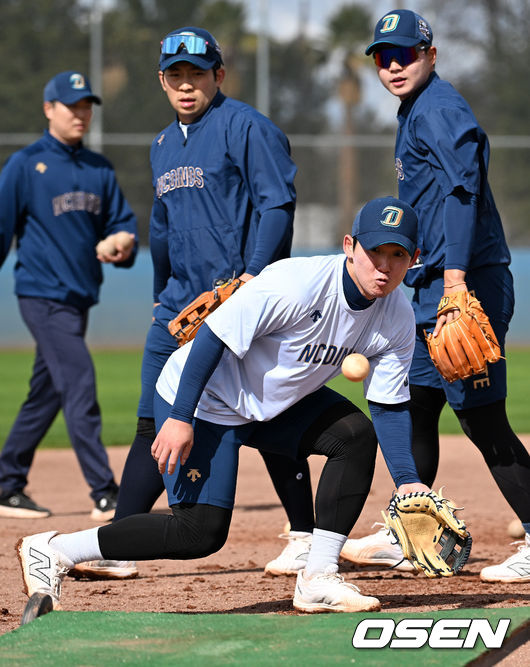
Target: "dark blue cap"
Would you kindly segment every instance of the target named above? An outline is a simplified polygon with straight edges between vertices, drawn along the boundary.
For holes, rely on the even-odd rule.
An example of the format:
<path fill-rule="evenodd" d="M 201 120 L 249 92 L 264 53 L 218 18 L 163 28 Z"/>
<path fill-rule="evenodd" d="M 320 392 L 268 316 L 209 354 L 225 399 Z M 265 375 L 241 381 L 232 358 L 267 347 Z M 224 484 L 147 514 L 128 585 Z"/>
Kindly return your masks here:
<path fill-rule="evenodd" d="M 45 102 L 58 101 L 67 105 L 74 104 L 80 100 L 87 98 L 97 104 L 101 104 L 101 99 L 92 93 L 89 80 L 85 75 L 76 71 L 71 70 L 57 74 L 45 85 L 43 98 Z"/>
<path fill-rule="evenodd" d="M 161 41 L 161 52 L 159 62 L 159 68 L 162 72 L 175 63 L 181 61 L 189 62 L 203 70 L 211 69 L 217 63 L 223 65 L 221 50 L 215 38 L 207 31 L 201 28 L 193 27 L 182 27 L 171 32 Z"/>
<path fill-rule="evenodd" d="M 354 221 L 352 229 L 352 236 L 356 238 L 364 249 L 373 249 L 384 244 L 395 243 L 404 247 L 412 258 L 417 248 L 417 228 L 418 224 L 417 215 L 410 205 L 401 200 L 390 196 L 371 200 L 360 210 Z"/>
<path fill-rule="evenodd" d="M 374 33 L 374 40 L 366 49 L 365 54 L 368 55 L 374 51 L 379 45 L 389 44 L 398 46 L 409 47 L 415 46 L 420 43 L 432 44 L 433 36 L 432 30 L 427 21 L 413 11 L 409 10 L 398 9 L 386 14 L 377 22 Z"/>

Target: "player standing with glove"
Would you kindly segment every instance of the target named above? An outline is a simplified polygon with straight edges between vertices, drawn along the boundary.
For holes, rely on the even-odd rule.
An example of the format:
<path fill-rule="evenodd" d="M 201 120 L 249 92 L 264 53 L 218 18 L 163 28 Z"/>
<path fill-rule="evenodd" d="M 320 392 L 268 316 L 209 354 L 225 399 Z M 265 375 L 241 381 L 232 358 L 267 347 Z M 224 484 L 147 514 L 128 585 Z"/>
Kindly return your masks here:
<path fill-rule="evenodd" d="M 164 489 L 163 481 L 151 456 L 150 449 L 156 434 L 152 407 L 155 384 L 167 359 L 179 344 L 168 330 L 168 324 L 201 293 L 211 290 L 215 281 L 234 277 L 248 281 L 271 262 L 290 256 L 296 195 L 294 185 L 296 168 L 290 157 L 290 148 L 286 137 L 272 122 L 248 105 L 224 96 L 220 90 L 225 76 L 221 51 L 214 37 L 201 27 L 183 27 L 168 34 L 161 42 L 158 74 L 161 85 L 177 118 L 154 139 L 151 150 L 154 197 L 150 222 L 150 245 L 154 270 L 154 318 L 145 343 L 141 375 L 142 390 L 138 410 L 137 432 L 127 458 L 122 477 L 115 519 L 150 510 Z M 314 524 L 312 492 L 308 464 L 264 451 L 263 457 L 291 524 L 299 551 L 307 553 L 307 543 L 296 540 L 297 535 L 310 536 Z M 78 569 L 85 575 L 124 578 L 138 574 L 134 563 L 126 563 L 120 568 L 108 563 L 88 563 Z"/>
<path fill-rule="evenodd" d="M 400 198 L 412 205 L 418 215 L 420 260 L 406 275 L 404 282 L 414 289 L 413 305 L 417 326 L 416 346 L 410 374 L 413 429 L 413 452 L 421 479 L 430 486 L 435 479 L 439 456 L 438 420 L 446 401 L 452 407 L 465 433 L 479 449 L 503 495 L 521 521 L 526 532 L 526 540 L 516 554 L 500 565 L 483 568 L 481 578 L 486 581 L 528 582 L 530 563 L 530 456 L 511 428 L 506 415 L 506 365 L 504 357 L 468 379 L 453 381 L 459 375 L 443 368 L 437 356 L 437 363 L 448 379 L 441 376 L 430 358 L 424 331 L 433 332 L 431 342 L 436 343 L 460 319 L 464 321 L 469 291 L 478 299 L 488 317 L 499 345 L 490 347 L 494 359 L 504 354 L 504 343 L 514 305 L 513 279 L 509 269 L 510 257 L 501 222 L 487 178 L 489 142 L 466 101 L 448 82 L 441 80 L 434 70 L 437 53 L 430 26 L 423 18 L 408 10 L 396 10 L 386 14 L 376 25 L 374 40 L 365 51 L 373 55 L 382 85 L 401 100 L 398 116 L 399 127 L 395 150 L 395 160 Z M 388 564 L 392 564 L 392 548 L 381 531 L 376 535 L 348 542 L 349 558 L 366 563 L 373 562 L 387 552 Z M 398 549 L 394 563 L 402 557 Z"/>
<path fill-rule="evenodd" d="M 89 128 L 93 103 L 100 104 L 101 99 L 92 93 L 88 79 L 76 71 L 58 73 L 44 88 L 44 110 L 49 126 L 41 139 L 11 156 L 0 176 L 0 265 L 4 262 L 13 239 L 17 237 L 17 262 L 15 268 L 15 289 L 21 314 L 36 343 L 36 353 L 29 393 L 8 436 L 0 456 L 0 517 L 36 518 L 49 516 L 50 511 L 38 505 L 24 493 L 28 473 L 37 447 L 58 413 L 62 408 L 70 438 L 95 504 L 92 514 L 94 521 L 110 520 L 114 514 L 118 489 L 100 438 L 101 416 L 97 400 L 93 365 L 85 340 L 89 308 L 97 303 L 102 276 L 101 262 L 110 262 L 125 268 L 132 266 L 136 252 L 133 241 L 136 234 L 136 219 L 120 191 L 112 165 L 102 156 L 84 148 L 82 138 Z M 97 256 L 96 244 L 123 231 L 129 247 L 113 245 L 113 252 Z"/>
<path fill-rule="evenodd" d="M 417 257 L 417 218 L 411 206 L 389 196 L 366 203 L 354 221 L 352 233 L 344 238 L 344 254 L 277 261 L 243 286 L 209 316 L 193 340 L 170 356 L 156 385 L 154 407 L 158 433 L 151 450 L 164 479 L 172 514 L 138 514 L 96 529 L 58 535 L 55 530 L 23 538 L 17 546 L 26 593 L 39 592 L 50 595 L 58 606 L 63 574 L 76 563 L 88 558 L 183 559 L 204 557 L 221 549 L 228 535 L 235 493 L 239 446 L 246 445 L 301 459 L 313 454 L 327 456 L 316 495 L 316 525 L 306 567 L 298 573 L 293 606 L 305 612 L 377 611 L 381 605 L 376 598 L 365 596 L 338 574 L 339 554 L 362 509 L 372 483 L 378 439 L 399 494 L 430 492 L 420 483 L 411 453 L 408 373 L 413 352 L 415 330 L 412 309 L 398 285 Z M 363 384 L 374 423 L 346 398 L 324 385 L 340 373 L 343 359 L 352 352 L 363 354 L 370 361 L 370 371 Z"/>

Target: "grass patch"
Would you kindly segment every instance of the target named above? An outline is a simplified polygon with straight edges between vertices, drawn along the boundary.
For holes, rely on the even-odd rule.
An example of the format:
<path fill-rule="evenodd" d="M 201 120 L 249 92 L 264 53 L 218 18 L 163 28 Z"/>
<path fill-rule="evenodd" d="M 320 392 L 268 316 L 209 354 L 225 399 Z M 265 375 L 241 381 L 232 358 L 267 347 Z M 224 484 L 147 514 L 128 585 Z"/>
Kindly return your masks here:
<path fill-rule="evenodd" d="M 530 416 L 527 405 L 528 379 L 530 372 L 530 347 L 511 347 L 507 352 L 508 391 L 507 406 L 507 413 L 513 430 L 517 433 L 530 433 Z M 367 403 L 363 395 L 362 383 L 352 383 L 340 375 L 329 383 L 332 388 L 346 396 L 367 414 L 369 414 Z M 462 434 L 460 424 L 450 407 L 446 404 L 442 412 L 440 420 L 440 434 Z"/>
<path fill-rule="evenodd" d="M 93 351 L 93 355 L 97 378 L 98 396 L 103 418 L 103 440 L 106 445 L 121 445 L 130 443 L 135 432 L 137 403 L 140 391 L 140 373 L 142 350 L 138 349 L 110 350 L 97 349 Z M 19 408 L 27 394 L 33 359 L 33 351 L 28 349 L 14 350 L 2 349 L 0 353 L 1 382 L 0 387 L 0 446 L 5 441 Z M 508 350 L 508 380 L 509 392 L 507 408 L 512 427 L 517 433 L 530 433 L 530 415 L 527 408 L 528 378 L 530 374 L 530 347 L 513 347 Z M 352 383 L 340 375 L 330 383 L 331 387 L 347 396 L 364 411 L 368 412 L 367 405 L 362 393 L 362 384 Z M 61 413 L 50 429 L 41 446 L 47 447 L 69 447 L 69 440 Z M 452 411 L 446 406 L 442 414 L 440 432 L 447 434 L 461 434 L 461 429 Z"/>
<path fill-rule="evenodd" d="M 140 390 L 140 374 L 142 350 L 140 348 L 123 350 L 94 350 L 92 354 L 96 371 L 98 399 L 102 413 L 103 423 L 102 438 L 105 445 L 122 445 L 131 443 L 136 429 L 136 413 Z M 2 381 L 0 385 L 0 447 L 3 445 L 19 409 L 27 394 L 33 361 L 33 351 L 25 349 L 19 350 L 0 350 L 0 364 Z M 48 447 L 69 447 L 70 443 L 61 411 L 45 437 L 41 446 Z"/>

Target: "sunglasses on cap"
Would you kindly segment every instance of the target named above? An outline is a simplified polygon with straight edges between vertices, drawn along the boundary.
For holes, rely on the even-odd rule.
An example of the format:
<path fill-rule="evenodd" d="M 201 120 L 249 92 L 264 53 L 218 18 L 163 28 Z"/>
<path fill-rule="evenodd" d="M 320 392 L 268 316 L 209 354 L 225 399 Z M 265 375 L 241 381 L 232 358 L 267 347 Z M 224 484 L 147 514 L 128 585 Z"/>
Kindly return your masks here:
<path fill-rule="evenodd" d="M 215 48 L 214 46 L 209 44 L 205 39 L 194 34 L 177 34 L 166 37 L 161 43 L 161 53 L 173 55 L 179 54 L 184 47 L 189 55 L 202 55 L 206 54 L 208 46 Z"/>
<path fill-rule="evenodd" d="M 430 47 L 424 44 L 408 47 L 394 46 L 378 50 L 373 53 L 375 64 L 379 67 L 388 68 L 393 60 L 396 60 L 402 67 L 410 64 L 417 60 L 420 51 L 427 51 Z"/>

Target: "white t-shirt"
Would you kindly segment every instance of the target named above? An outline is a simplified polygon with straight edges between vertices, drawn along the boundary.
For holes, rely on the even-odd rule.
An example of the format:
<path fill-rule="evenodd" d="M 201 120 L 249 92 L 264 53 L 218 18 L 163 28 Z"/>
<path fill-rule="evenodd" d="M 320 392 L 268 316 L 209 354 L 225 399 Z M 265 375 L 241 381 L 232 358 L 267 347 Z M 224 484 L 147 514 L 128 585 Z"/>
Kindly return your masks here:
<path fill-rule="evenodd" d="M 207 325 L 228 347 L 207 384 L 195 412 L 199 418 L 221 424 L 237 424 L 270 420 L 339 374 L 344 356 L 354 352 L 364 354 L 370 362 L 370 371 L 363 383 L 366 399 L 387 404 L 397 404 L 409 400 L 408 375 L 415 343 L 415 325 L 413 311 L 404 293 L 399 288 L 362 311 L 354 311 L 347 305 L 342 286 L 344 255 L 282 259 L 267 267 L 256 277 L 243 286 L 208 318 Z M 169 403 L 173 405 L 180 375 L 192 345 L 188 344 L 173 353 L 164 366 L 156 386 L 157 392 Z"/>

